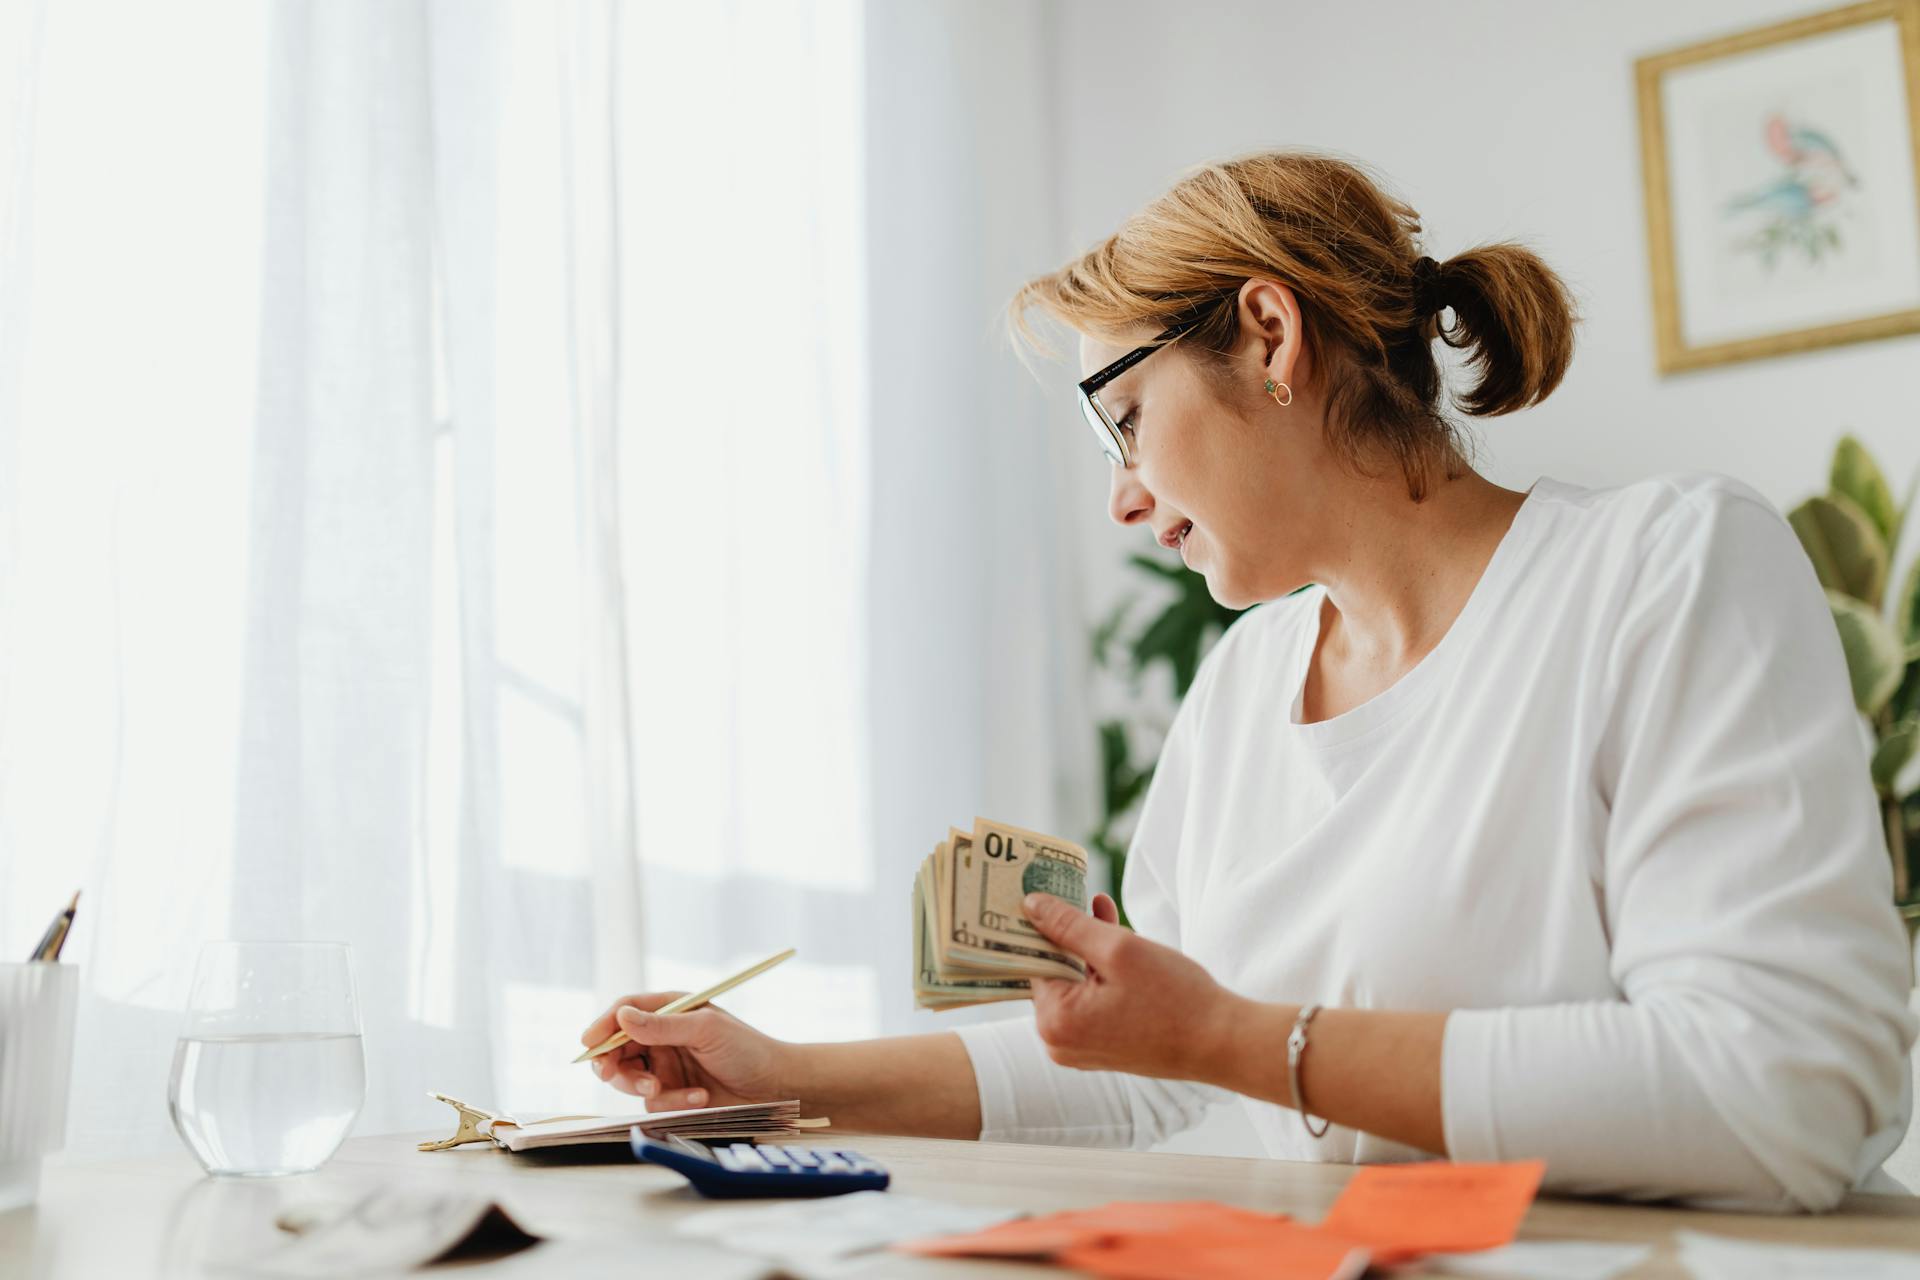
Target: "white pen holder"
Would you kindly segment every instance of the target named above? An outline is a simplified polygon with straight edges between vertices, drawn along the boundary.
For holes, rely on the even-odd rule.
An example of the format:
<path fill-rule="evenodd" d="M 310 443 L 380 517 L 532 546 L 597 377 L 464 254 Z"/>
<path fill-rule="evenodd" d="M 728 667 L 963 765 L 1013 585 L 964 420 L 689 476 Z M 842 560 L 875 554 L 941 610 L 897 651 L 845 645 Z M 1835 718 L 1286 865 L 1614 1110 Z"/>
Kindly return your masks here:
<path fill-rule="evenodd" d="M 43 1155 L 60 1149 L 64 1142 L 79 981 L 79 965 L 52 962 L 0 963 L 0 1212 L 31 1204 L 36 1198 Z"/>

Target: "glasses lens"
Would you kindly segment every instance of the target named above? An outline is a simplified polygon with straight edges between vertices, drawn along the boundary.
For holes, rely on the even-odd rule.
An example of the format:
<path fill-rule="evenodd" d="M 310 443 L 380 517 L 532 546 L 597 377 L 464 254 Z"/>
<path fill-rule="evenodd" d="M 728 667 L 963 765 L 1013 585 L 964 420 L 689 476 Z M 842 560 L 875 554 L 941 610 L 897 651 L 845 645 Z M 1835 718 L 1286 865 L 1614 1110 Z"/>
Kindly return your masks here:
<path fill-rule="evenodd" d="M 1125 467 L 1126 462 L 1118 432 L 1107 422 L 1099 407 L 1091 396 L 1083 393 L 1081 397 L 1081 406 L 1083 415 L 1094 433 L 1102 451 L 1111 462 Z"/>

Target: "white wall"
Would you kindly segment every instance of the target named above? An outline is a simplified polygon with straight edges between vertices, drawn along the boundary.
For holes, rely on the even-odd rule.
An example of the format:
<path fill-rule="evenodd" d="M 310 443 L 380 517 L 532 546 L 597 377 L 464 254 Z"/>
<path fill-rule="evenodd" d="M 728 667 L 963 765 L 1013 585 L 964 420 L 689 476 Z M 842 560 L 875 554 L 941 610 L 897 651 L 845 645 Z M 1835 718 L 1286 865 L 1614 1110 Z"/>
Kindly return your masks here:
<path fill-rule="evenodd" d="M 1837 435 L 1851 429 L 1882 459 L 1898 493 L 1920 463 L 1920 335 L 1661 377 L 1655 359 L 1633 67 L 1635 57 L 1794 17 L 1821 7 L 1802 0 L 1623 0 L 1610 4 L 1524 3 L 1519 0 L 1321 4 L 1229 0 L 1173 5 L 1143 0 L 1058 0 L 1051 7 L 1058 160 L 1054 203 L 1070 252 L 1088 248 L 1192 165 L 1254 148 L 1302 145 L 1340 150 L 1381 169 L 1423 217 L 1429 251 L 1443 258 L 1478 243 L 1516 237 L 1530 243 L 1572 286 L 1585 317 L 1568 377 L 1543 405 L 1475 426 L 1485 469 L 1496 482 L 1522 489 L 1540 474 L 1595 487 L 1670 469 L 1706 468 L 1738 475 L 1785 509 L 1824 486 L 1826 464 Z M 1127 582 L 1121 557 L 1141 540 L 1107 524 L 1092 482 L 1081 505 L 1095 558 L 1092 602 Z"/>

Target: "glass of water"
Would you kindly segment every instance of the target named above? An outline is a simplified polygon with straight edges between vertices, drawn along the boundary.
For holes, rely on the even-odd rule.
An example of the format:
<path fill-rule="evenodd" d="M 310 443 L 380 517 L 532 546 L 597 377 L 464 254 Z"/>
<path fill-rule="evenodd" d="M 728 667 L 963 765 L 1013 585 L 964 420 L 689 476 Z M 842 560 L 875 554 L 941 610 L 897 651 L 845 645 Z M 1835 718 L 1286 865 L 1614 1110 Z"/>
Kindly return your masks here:
<path fill-rule="evenodd" d="M 331 942 L 215 942 L 204 945 L 196 967 L 185 1027 L 173 1057 L 168 1104 L 175 1128 L 206 1170 L 217 1175 L 265 1176 L 309 1172 L 327 1161 L 345 1138 L 365 1099 L 365 1069 L 349 947 Z"/>

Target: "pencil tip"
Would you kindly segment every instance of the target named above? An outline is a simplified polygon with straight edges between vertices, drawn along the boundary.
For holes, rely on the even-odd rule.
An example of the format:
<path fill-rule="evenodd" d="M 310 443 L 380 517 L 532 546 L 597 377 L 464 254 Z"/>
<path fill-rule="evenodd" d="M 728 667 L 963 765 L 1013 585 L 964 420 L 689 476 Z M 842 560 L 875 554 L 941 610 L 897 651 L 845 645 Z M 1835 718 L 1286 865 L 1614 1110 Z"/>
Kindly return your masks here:
<path fill-rule="evenodd" d="M 70 901 L 68 910 L 72 911 L 77 909 L 77 903 L 81 890 L 76 890 Z"/>

